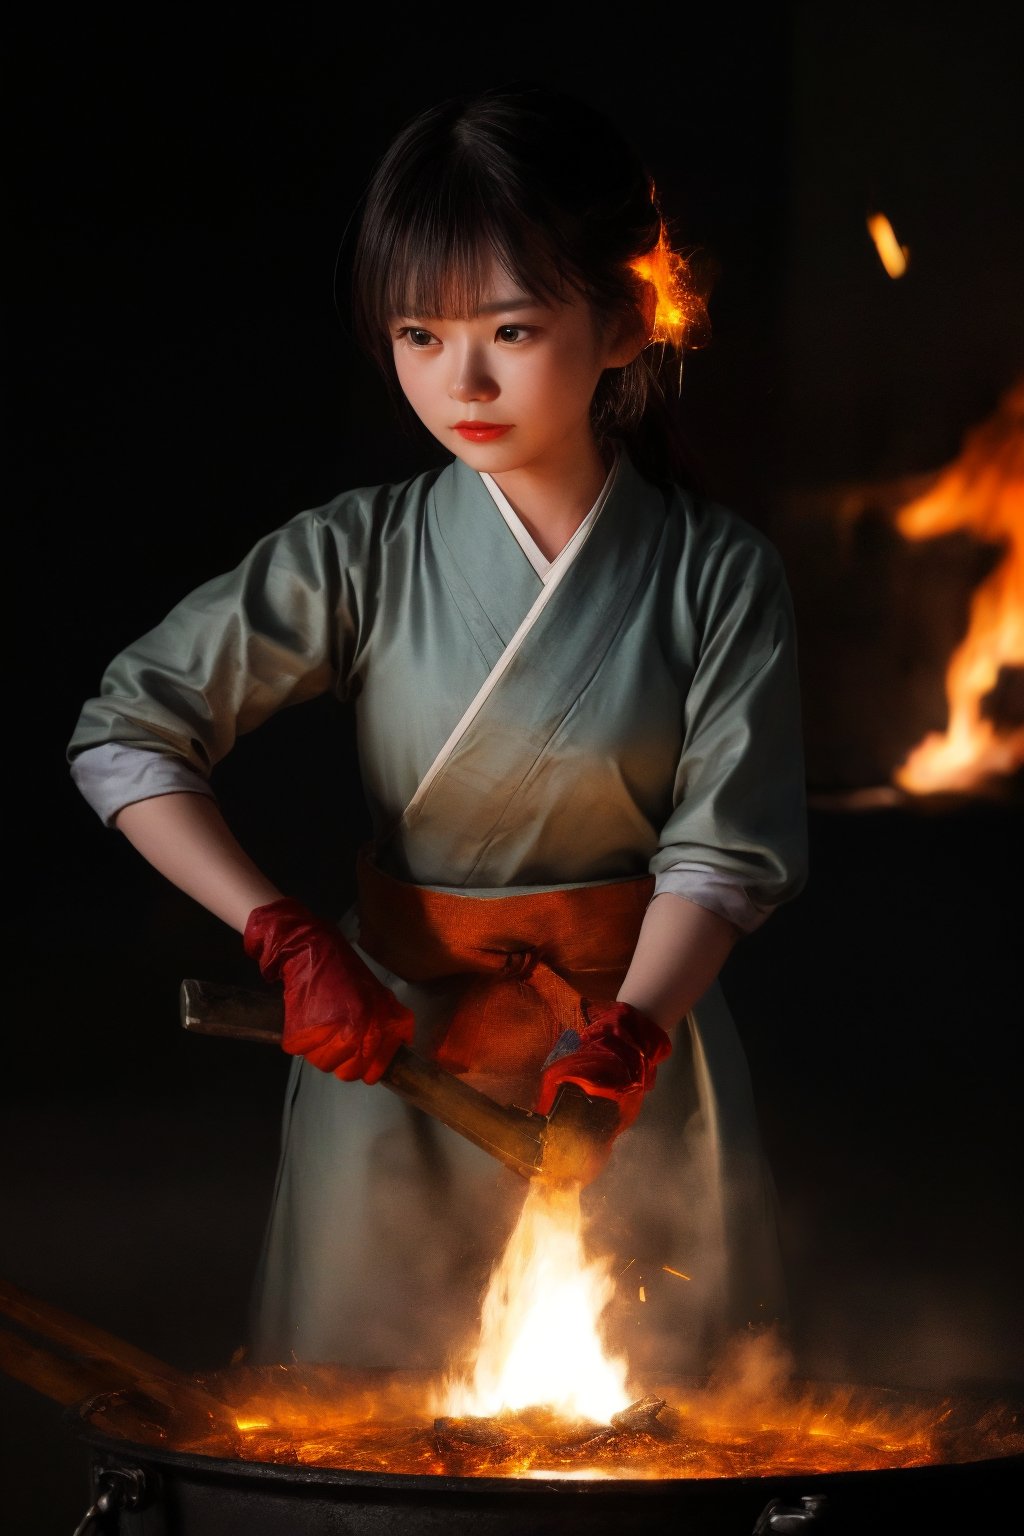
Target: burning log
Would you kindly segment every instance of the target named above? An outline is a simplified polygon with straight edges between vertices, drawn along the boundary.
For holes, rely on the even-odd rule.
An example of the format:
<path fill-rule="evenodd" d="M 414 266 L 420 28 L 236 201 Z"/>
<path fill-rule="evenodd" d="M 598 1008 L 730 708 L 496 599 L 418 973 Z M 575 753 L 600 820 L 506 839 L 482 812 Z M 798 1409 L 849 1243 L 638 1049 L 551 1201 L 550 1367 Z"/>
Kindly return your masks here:
<path fill-rule="evenodd" d="M 440 1455 L 504 1462 L 514 1458 L 525 1463 L 589 1462 L 611 1452 L 618 1458 L 645 1457 L 653 1442 L 675 1440 L 675 1431 L 658 1417 L 666 1405 L 666 1399 L 648 1395 L 613 1415 L 608 1424 L 587 1420 L 570 1422 L 555 1412 L 541 1408 L 525 1409 L 493 1417 L 439 1417 L 434 1420 L 434 1440 Z"/>
<path fill-rule="evenodd" d="M 666 1399 L 648 1395 L 638 1400 L 623 1410 L 611 1416 L 611 1423 L 615 1429 L 633 1434 L 644 1434 L 661 1439 L 674 1439 L 674 1433 L 668 1425 L 660 1422 L 658 1416 L 666 1406 Z"/>
<path fill-rule="evenodd" d="M 469 1452 L 476 1456 L 482 1451 L 490 1458 L 501 1461 L 508 1460 L 518 1453 L 519 1447 L 497 1419 L 440 1417 L 434 1420 L 435 1443 L 440 1454 Z"/>
<path fill-rule="evenodd" d="M 611 1444 L 616 1438 L 616 1431 L 607 1425 L 585 1423 L 574 1427 L 567 1438 L 553 1443 L 551 1449 L 558 1457 L 586 1459 L 599 1455 L 603 1449 Z"/>
<path fill-rule="evenodd" d="M 658 1417 L 667 1405 L 667 1399 L 647 1395 L 612 1415 L 608 1425 L 586 1424 L 568 1438 L 552 1444 L 551 1450 L 563 1456 L 595 1456 L 605 1452 L 629 1455 L 643 1454 L 652 1441 L 671 1441 L 677 1438 L 675 1429 Z"/>

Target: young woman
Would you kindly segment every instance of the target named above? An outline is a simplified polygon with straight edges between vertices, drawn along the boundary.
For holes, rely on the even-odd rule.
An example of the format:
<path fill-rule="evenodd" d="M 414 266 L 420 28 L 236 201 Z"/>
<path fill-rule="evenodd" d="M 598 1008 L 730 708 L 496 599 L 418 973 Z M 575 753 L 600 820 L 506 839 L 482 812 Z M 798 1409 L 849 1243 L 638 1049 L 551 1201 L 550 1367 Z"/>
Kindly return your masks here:
<path fill-rule="evenodd" d="M 619 1105 L 618 1137 L 607 1166 L 586 1192 L 593 1240 L 633 1269 L 613 1312 L 613 1332 L 634 1357 L 645 1339 L 661 1368 L 695 1369 L 728 1330 L 779 1315 L 783 1305 L 770 1180 L 761 1157 L 747 1062 L 715 979 L 735 942 L 801 887 L 805 861 L 804 782 L 792 613 L 782 566 L 772 546 L 741 518 L 685 489 L 658 367 L 691 342 L 705 317 L 682 262 L 670 254 L 650 177 L 610 124 L 581 103 L 526 85 L 431 108 L 401 131 L 370 183 L 353 260 L 356 330 L 452 462 L 407 481 L 346 492 L 262 538 L 236 570 L 207 582 L 112 662 L 69 743 L 75 780 L 89 801 L 162 874 L 238 931 L 264 978 L 284 985 L 289 1077 L 280 1167 L 255 1294 L 251 1357 L 437 1366 L 476 1329 L 481 1285 L 524 1196 L 522 1179 L 375 1084 L 403 1040 L 501 1100 L 548 1109 L 560 1082 L 573 1081 Z M 375 834 L 358 867 L 358 905 L 338 925 L 277 888 L 240 847 L 222 817 L 209 780 L 235 740 L 282 708 L 327 692 L 356 711 L 360 767 Z"/>

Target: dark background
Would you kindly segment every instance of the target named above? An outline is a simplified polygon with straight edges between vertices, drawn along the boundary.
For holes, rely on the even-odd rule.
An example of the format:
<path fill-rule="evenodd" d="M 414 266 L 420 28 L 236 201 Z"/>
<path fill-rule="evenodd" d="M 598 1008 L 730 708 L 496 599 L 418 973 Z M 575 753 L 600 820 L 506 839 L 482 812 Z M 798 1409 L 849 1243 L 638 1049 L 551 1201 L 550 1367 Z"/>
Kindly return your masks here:
<path fill-rule="evenodd" d="M 851 546 L 830 522 L 837 491 L 939 470 L 1024 372 L 1020 28 L 997 6 L 864 4 L 700 11 L 657 5 L 626 15 L 522 8 L 497 18 L 396 6 L 365 22 L 130 12 L 73 20 L 39 11 L 9 32 L 8 97 L 13 106 L 7 301 L 14 492 L 6 525 L 13 624 L 5 668 L 10 716 L 7 841 L 13 852 L 0 1198 L 0 1277 L 186 1370 L 222 1365 L 244 1337 L 246 1297 L 275 1163 L 284 1058 L 269 1050 L 184 1037 L 176 1020 L 182 975 L 253 980 L 236 936 L 169 887 L 98 821 L 69 783 L 63 748 L 108 659 L 200 581 L 234 563 L 263 532 L 347 486 L 399 478 L 435 461 L 433 447 L 397 428 L 383 388 L 333 310 L 334 261 L 348 219 L 374 161 L 408 115 L 449 93 L 530 75 L 587 97 L 614 117 L 646 156 L 677 237 L 715 270 L 712 346 L 688 359 L 683 390 L 709 488 L 776 539 L 792 571 L 805 679 L 813 873 L 805 892 L 735 953 L 724 979 L 747 1043 L 781 1198 L 793 1288 L 798 1367 L 809 1375 L 910 1385 L 1022 1385 L 1020 1216 L 1020 784 L 863 808 L 855 792 L 884 782 L 897 757 L 944 717 L 942 670 L 992 552 L 961 535 L 909 551 L 885 528 Z M 363 827 L 348 721 L 311 704 L 242 741 L 216 781 L 236 831 L 282 887 L 324 910 L 343 908 Z M 70 1532 L 85 1504 L 85 1454 L 55 1403 L 0 1376 L 8 1529 Z M 887 211 L 912 258 L 904 280 L 887 278 L 864 228 L 873 207 Z M 884 595 L 899 564 L 904 607 L 897 651 Z M 822 508 L 809 559 L 806 507 Z"/>

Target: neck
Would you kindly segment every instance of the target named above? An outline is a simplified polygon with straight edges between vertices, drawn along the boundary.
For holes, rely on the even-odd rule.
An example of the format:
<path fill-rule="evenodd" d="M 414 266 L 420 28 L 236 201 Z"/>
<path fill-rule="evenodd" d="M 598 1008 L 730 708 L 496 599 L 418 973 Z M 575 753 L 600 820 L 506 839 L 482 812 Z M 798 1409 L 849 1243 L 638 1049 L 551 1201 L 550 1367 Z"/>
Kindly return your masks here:
<path fill-rule="evenodd" d="M 608 468 L 592 438 L 586 456 L 575 453 L 560 464 L 531 465 L 492 476 L 546 558 L 553 561 L 572 537 L 594 504 L 607 478 Z"/>

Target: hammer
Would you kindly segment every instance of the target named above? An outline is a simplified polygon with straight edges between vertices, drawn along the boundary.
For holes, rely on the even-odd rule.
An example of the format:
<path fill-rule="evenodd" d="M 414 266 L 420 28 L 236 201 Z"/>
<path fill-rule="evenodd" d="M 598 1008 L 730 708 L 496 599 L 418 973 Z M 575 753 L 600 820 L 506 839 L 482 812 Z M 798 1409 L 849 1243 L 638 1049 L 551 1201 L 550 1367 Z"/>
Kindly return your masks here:
<path fill-rule="evenodd" d="M 402 1043 L 378 1083 L 451 1128 L 527 1179 L 537 1176 L 551 1182 L 587 1183 L 602 1167 L 618 1121 L 618 1108 L 614 1101 L 589 1096 L 575 1084 L 562 1084 L 548 1116 L 512 1104 L 502 1105 Z M 281 1045 L 284 1017 L 282 996 L 267 989 L 183 979 L 180 989 L 181 1026 L 192 1033 Z"/>

